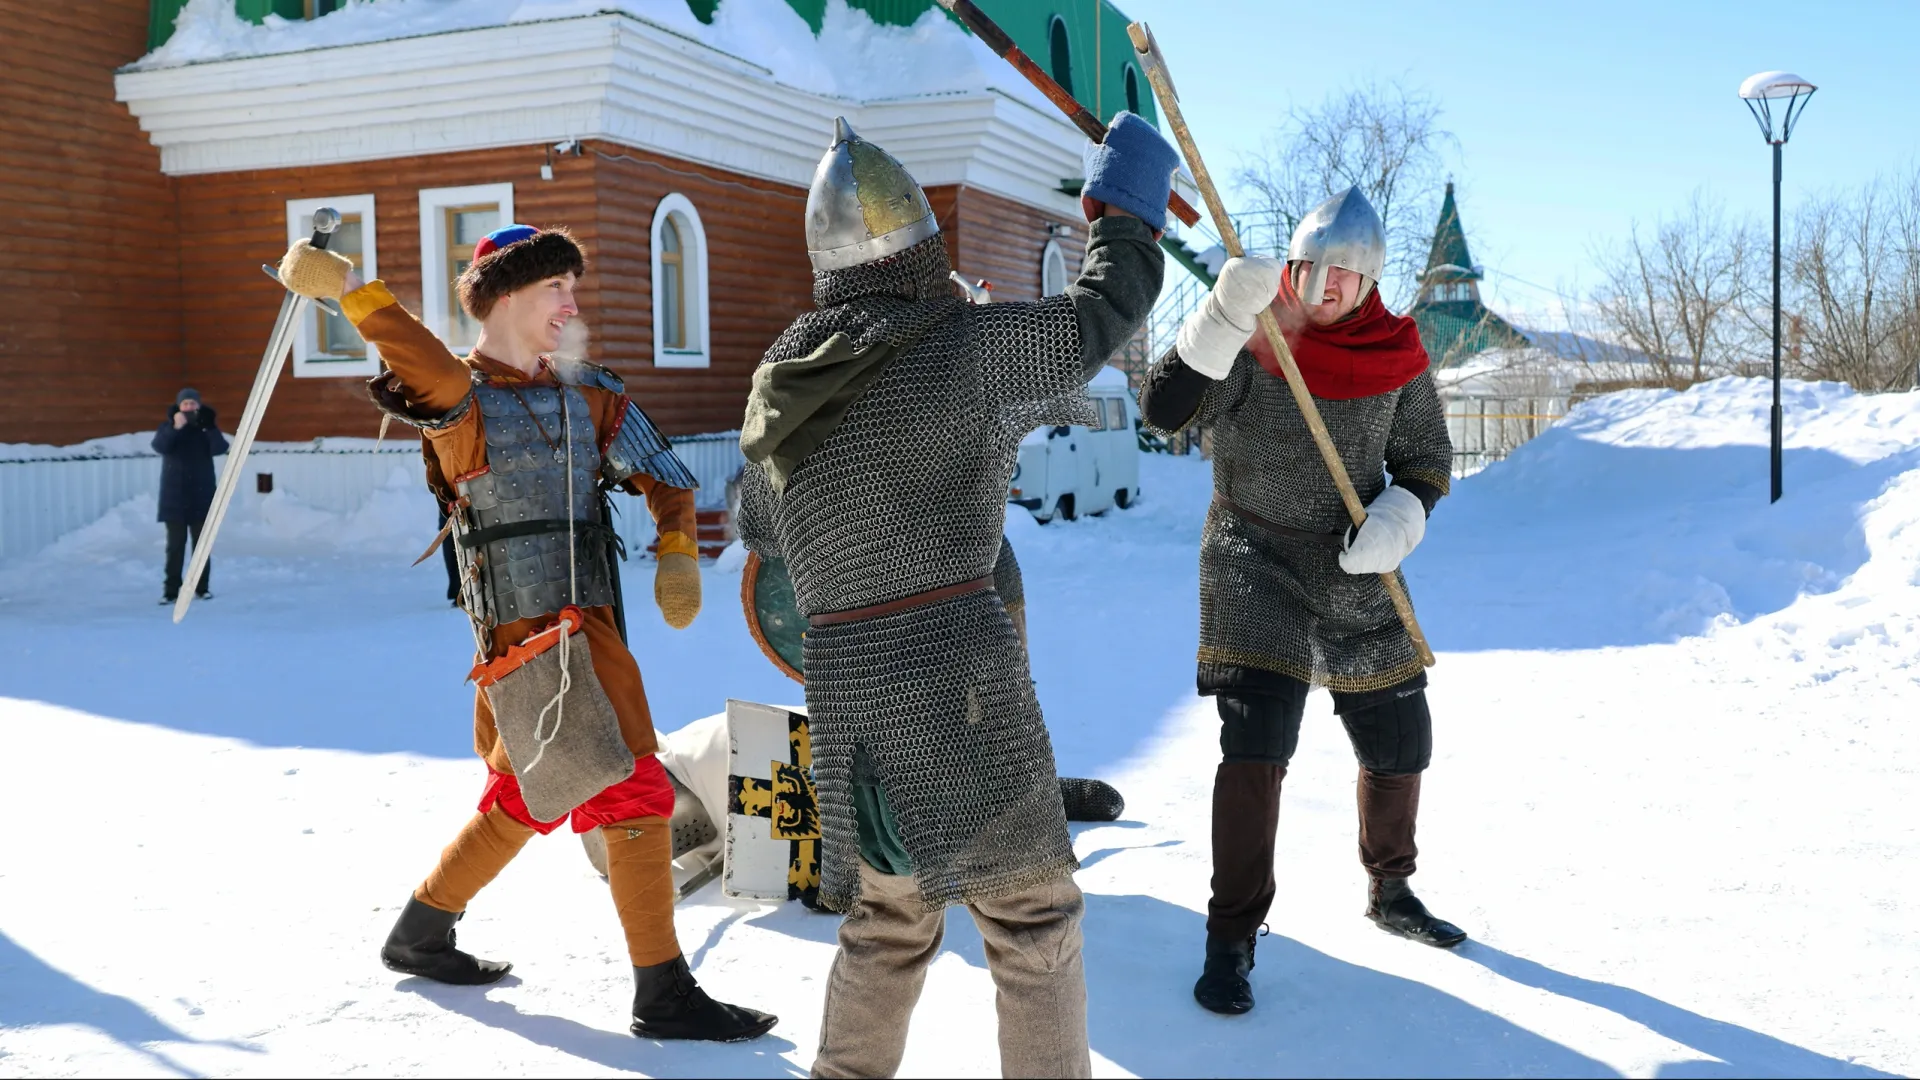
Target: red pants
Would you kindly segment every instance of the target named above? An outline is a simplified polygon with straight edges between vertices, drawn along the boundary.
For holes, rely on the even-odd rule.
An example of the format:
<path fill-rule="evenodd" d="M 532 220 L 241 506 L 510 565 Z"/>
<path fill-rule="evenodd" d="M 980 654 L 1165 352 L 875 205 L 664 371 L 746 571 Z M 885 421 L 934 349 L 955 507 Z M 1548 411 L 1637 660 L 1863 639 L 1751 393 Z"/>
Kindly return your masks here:
<path fill-rule="evenodd" d="M 675 794 L 668 774 L 656 756 L 649 755 L 637 761 L 634 773 L 626 779 L 607 788 L 571 811 L 569 815 L 574 833 L 582 833 L 619 822 L 648 817 L 670 818 L 674 810 Z M 483 815 L 498 805 L 509 817 L 545 835 L 555 831 L 564 819 L 547 822 L 536 821 L 527 809 L 516 776 L 490 771 L 489 781 L 477 809 Z"/>

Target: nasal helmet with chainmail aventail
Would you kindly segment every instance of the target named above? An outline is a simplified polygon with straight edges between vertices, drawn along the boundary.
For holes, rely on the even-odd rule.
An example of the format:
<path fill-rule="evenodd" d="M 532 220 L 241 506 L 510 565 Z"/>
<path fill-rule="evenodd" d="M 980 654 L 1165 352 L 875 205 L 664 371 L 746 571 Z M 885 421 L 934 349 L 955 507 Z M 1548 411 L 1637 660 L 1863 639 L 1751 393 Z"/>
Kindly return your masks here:
<path fill-rule="evenodd" d="M 1324 293 L 1327 267 L 1340 266 L 1367 278 L 1361 294 L 1378 283 L 1384 269 L 1386 243 L 1381 218 L 1356 185 L 1323 202 L 1304 217 L 1292 235 L 1288 257 L 1289 262 L 1307 261 L 1313 264 L 1308 279 L 1298 293 L 1306 304 L 1318 304 Z"/>
<path fill-rule="evenodd" d="M 857 136 L 844 116 L 835 120 L 834 141 L 815 169 L 806 207 L 806 238 L 810 260 L 815 271 L 843 270 L 892 257 L 939 233 L 939 225 L 920 186 L 901 164 L 882 149 Z"/>

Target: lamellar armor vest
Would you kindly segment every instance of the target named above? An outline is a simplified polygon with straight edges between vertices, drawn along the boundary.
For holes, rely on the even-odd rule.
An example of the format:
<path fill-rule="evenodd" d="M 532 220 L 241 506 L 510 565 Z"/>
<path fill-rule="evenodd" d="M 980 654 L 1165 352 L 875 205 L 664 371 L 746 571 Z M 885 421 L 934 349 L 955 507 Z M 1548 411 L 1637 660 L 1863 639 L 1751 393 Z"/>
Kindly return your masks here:
<path fill-rule="evenodd" d="M 481 412 L 486 443 L 487 471 L 458 480 L 454 489 L 467 503 L 465 528 L 455 529 L 468 612 L 489 626 L 556 613 L 570 603 L 583 607 L 612 605 L 614 597 L 608 553 L 609 530 L 603 516 L 597 477 L 602 463 L 590 407 L 577 386 L 501 387 L 483 383 L 474 387 L 475 403 Z M 574 565 L 568 566 L 568 519 L 573 521 Z M 567 469 L 569 449 L 572 457 L 571 513 Z"/>
<path fill-rule="evenodd" d="M 515 386 L 496 385 L 477 375 L 471 396 L 443 416 L 427 419 L 413 414 L 389 371 L 369 381 L 369 395 L 383 412 L 422 430 L 443 429 L 460 422 L 471 408 L 479 408 L 485 441 L 485 470 L 443 481 L 431 448 L 424 446 L 431 486 L 446 501 L 460 500 L 452 533 L 462 581 L 462 606 L 479 625 L 491 626 L 556 614 L 569 604 L 585 607 L 614 605 L 617 591 L 612 559 L 622 546 L 608 519 L 604 492 L 642 473 L 671 486 L 694 490 L 700 485 L 644 412 L 624 397 L 622 380 L 604 368 L 586 364 L 575 370 L 584 384 L 622 396 L 623 411 L 603 450 L 594 426 L 592 407 L 578 384 Z"/>

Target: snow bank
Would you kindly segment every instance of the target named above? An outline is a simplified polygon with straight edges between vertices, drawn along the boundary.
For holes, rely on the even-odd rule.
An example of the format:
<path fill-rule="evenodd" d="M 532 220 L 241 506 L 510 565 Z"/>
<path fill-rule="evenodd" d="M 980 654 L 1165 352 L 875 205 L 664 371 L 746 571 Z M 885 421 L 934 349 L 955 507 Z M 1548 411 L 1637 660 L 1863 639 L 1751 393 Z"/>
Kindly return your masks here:
<path fill-rule="evenodd" d="M 711 25 L 699 23 L 684 0 L 355 0 L 337 11 L 310 21 L 290 21 L 271 15 L 259 26 L 238 17 L 231 0 L 188 0 L 167 43 L 128 66 L 132 70 L 148 70 L 606 13 L 627 14 L 762 68 L 777 82 L 814 93 L 863 101 L 997 89 L 1045 109 L 1049 104 L 983 45 L 935 8 L 907 27 L 883 26 L 841 0 L 829 0 L 818 36 L 785 0 L 721 0 Z"/>
<path fill-rule="evenodd" d="M 358 509 L 344 515 L 319 509 L 284 491 L 235 498 L 220 530 L 217 556 L 291 560 L 352 554 L 412 559 L 432 536 L 432 506 L 419 488 L 419 480 L 406 469 L 396 466 L 387 479 Z M 25 573 L 52 563 L 112 564 L 152 562 L 165 531 L 156 520 L 156 496 L 144 494 L 120 503 L 99 519 L 60 538 L 21 568 Z"/>
<path fill-rule="evenodd" d="M 1767 453 L 1770 383 L 1759 379 L 1723 379 L 1685 391 L 1631 390 L 1584 403 L 1559 425 L 1466 482 L 1436 511 L 1428 542 L 1407 566 L 1416 594 L 1433 613 L 1427 628 L 1440 648 L 1575 647 L 1651 643 L 1708 633 L 1782 610 L 1801 597 L 1835 593 L 1870 559 L 1876 516 L 1920 514 L 1904 491 L 1920 486 L 1902 475 L 1920 467 L 1920 395 L 1861 395 L 1840 384 L 1786 384 L 1785 499 L 1770 507 Z"/>
<path fill-rule="evenodd" d="M 0 443 L 0 461 L 59 460 L 77 460 L 113 457 L 157 457 L 151 446 L 154 432 L 142 431 L 101 437 L 67 445 L 24 443 Z M 416 440 L 409 434 L 383 440 L 359 437 L 322 437 L 300 442 L 254 441 L 253 450 L 259 453 L 331 453 L 383 451 L 397 453 L 411 453 Z M 233 423 L 223 420 L 221 426 L 231 439 Z"/>
<path fill-rule="evenodd" d="M 156 456 L 151 448 L 152 432 L 134 432 L 125 434 L 96 438 L 76 444 L 60 446 L 48 444 L 18 443 L 0 443 L 0 460 L 24 461 L 31 460 L 60 460 L 133 456 Z"/>

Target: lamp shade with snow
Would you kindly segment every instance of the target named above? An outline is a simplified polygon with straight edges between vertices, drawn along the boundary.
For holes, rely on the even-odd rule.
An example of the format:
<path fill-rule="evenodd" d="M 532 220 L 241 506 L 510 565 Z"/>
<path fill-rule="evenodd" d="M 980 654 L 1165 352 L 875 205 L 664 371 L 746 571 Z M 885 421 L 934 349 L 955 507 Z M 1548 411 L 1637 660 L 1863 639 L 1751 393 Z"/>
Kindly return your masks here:
<path fill-rule="evenodd" d="M 1764 139 L 1771 144 L 1783 144 L 1788 141 L 1793 125 L 1818 87 L 1795 74 L 1782 71 L 1768 71 L 1752 75 L 1741 83 L 1738 94 L 1747 103 L 1762 131 Z M 1784 99 L 1787 103 L 1777 136 L 1774 130 L 1773 102 Z"/>

